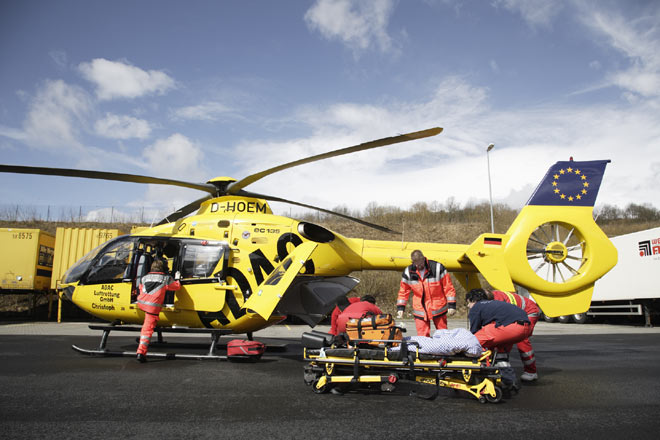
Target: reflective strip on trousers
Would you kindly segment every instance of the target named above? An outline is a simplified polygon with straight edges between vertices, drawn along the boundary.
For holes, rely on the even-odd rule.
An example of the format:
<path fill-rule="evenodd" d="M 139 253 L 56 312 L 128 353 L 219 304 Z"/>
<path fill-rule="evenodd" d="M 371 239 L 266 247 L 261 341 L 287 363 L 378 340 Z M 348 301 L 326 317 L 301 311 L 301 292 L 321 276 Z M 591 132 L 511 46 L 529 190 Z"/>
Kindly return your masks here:
<path fill-rule="evenodd" d="M 150 306 L 158 307 L 162 307 L 165 305 L 158 303 L 149 302 L 141 300 L 140 300 L 136 301 L 140 304 L 142 304 Z"/>

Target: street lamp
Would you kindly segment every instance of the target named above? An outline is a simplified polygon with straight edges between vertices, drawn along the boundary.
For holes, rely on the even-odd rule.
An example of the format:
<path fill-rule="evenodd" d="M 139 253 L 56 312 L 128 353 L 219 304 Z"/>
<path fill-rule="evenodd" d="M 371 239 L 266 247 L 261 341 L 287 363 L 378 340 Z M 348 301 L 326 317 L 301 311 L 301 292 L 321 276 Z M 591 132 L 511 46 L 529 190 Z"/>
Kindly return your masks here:
<path fill-rule="evenodd" d="M 489 144 L 486 151 L 487 153 L 488 178 L 489 187 L 490 203 L 490 212 L 491 228 L 491 232 L 494 233 L 493 207 L 492 195 L 491 180 L 490 170 L 489 153 L 494 147 L 493 143 Z"/>

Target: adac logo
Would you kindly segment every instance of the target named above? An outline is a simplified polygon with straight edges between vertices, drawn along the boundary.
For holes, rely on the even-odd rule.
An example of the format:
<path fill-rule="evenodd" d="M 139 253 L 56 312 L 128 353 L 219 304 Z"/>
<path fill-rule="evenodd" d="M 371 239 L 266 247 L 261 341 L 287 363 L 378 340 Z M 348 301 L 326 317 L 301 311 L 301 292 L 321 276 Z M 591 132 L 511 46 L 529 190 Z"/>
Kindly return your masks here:
<path fill-rule="evenodd" d="M 589 182 L 587 177 L 581 169 L 569 166 L 558 170 L 552 175 L 553 179 L 551 183 L 553 192 L 560 200 L 570 202 L 582 200 L 583 198 L 587 196 L 589 189 Z"/>
<path fill-rule="evenodd" d="M 642 241 L 638 243 L 639 247 L 639 251 L 640 257 L 651 256 L 656 255 L 660 255 L 660 237 L 655 239 Z"/>

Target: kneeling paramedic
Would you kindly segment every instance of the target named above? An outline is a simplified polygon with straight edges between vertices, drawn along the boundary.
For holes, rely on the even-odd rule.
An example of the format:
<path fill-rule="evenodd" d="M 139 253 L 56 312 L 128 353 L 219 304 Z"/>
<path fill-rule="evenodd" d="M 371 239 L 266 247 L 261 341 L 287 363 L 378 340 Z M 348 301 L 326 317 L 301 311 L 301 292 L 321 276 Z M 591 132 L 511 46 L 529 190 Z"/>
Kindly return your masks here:
<path fill-rule="evenodd" d="M 146 362 L 146 356 L 150 340 L 159 319 L 159 314 L 161 310 L 165 296 L 168 290 L 178 290 L 181 286 L 179 281 L 173 279 L 170 275 L 166 274 L 167 263 L 161 259 L 157 259 L 152 263 L 150 272 L 146 275 L 142 277 L 139 287 L 139 295 L 137 301 L 139 309 L 145 312 L 145 316 L 140 336 L 140 340 L 137 351 L 137 360 L 140 362 Z"/>
<path fill-rule="evenodd" d="M 375 305 L 376 301 L 372 295 L 365 295 L 357 302 L 355 302 L 346 307 L 337 319 L 337 325 L 336 329 L 338 334 L 345 332 L 347 322 L 351 319 L 361 319 L 370 315 L 377 315 L 382 314 L 381 309 Z"/>
<path fill-rule="evenodd" d="M 487 298 L 510 303 L 517 306 L 525 311 L 530 322 L 531 326 L 530 336 L 532 334 L 535 326 L 539 318 L 540 310 L 532 298 L 527 298 L 514 293 L 492 290 L 494 291 L 485 291 Z M 528 337 L 516 344 L 524 370 L 521 376 L 521 380 L 529 382 L 538 379 L 537 369 L 535 355 L 532 345 Z"/>
<path fill-rule="evenodd" d="M 531 335 L 532 327 L 525 311 L 514 305 L 502 301 L 488 300 L 485 292 L 481 289 L 474 289 L 465 294 L 469 309 L 468 317 L 470 325 L 470 330 L 477 338 L 482 347 L 486 349 L 496 348 L 498 352 L 498 359 L 504 359 L 496 363 L 500 370 L 504 384 L 509 387 L 518 388 L 515 374 L 508 361 L 508 354 L 514 344 L 526 339 Z M 505 354 L 505 360 L 500 354 Z"/>

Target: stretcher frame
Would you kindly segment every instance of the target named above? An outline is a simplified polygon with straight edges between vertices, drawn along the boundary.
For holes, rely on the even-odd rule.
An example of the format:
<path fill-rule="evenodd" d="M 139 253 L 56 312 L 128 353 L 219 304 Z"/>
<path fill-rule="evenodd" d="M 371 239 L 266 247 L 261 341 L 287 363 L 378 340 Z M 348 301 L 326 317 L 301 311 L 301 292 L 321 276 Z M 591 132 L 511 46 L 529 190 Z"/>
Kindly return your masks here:
<path fill-rule="evenodd" d="M 487 350 L 477 357 L 419 354 L 419 343 L 410 340 L 402 345 L 400 340 L 351 340 L 346 347 L 336 347 L 332 345 L 321 347 L 308 347 L 303 341 L 303 357 L 308 363 L 305 368 L 305 383 L 311 386 L 313 391 L 318 394 L 325 393 L 335 388 L 342 390 L 380 384 L 380 391 L 391 392 L 400 387 L 410 388 L 410 394 L 420 398 L 433 399 L 438 395 L 440 388 L 447 388 L 468 393 L 482 403 L 499 403 L 503 396 L 501 376 L 498 368 L 494 366 L 495 351 Z M 382 343 L 383 348 L 365 348 L 363 343 Z M 401 344 L 401 348 L 394 355 L 388 345 Z M 415 345 L 415 351 L 408 350 L 408 344 Z M 319 336 L 321 332 L 312 332 Z"/>

